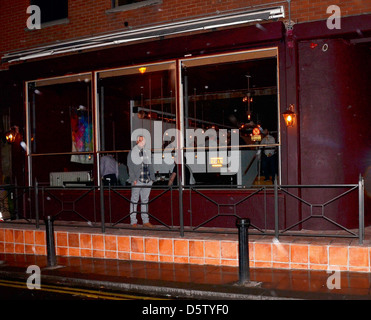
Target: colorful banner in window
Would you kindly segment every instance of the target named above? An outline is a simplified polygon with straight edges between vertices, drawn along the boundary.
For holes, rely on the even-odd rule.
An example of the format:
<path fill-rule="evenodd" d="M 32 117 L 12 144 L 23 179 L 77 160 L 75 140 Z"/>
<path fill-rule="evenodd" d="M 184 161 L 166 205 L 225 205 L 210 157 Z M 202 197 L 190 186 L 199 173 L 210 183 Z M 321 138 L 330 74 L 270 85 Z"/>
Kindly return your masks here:
<path fill-rule="evenodd" d="M 87 111 L 85 107 L 79 106 L 78 108 L 71 111 L 71 118 L 72 140 L 72 152 L 93 152 L 92 127 L 91 114 Z M 93 159 L 91 155 L 71 155 L 71 162 L 76 162 L 80 163 L 87 164 L 93 163 Z"/>

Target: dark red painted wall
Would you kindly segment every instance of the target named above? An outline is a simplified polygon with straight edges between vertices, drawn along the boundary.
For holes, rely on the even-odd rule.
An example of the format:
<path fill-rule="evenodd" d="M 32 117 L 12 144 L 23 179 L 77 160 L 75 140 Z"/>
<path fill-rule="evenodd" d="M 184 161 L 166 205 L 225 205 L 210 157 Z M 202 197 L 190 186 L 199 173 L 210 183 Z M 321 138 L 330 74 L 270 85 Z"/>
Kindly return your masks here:
<path fill-rule="evenodd" d="M 300 117 L 301 183 L 306 184 L 349 184 L 358 183 L 359 174 L 364 175 L 368 166 L 370 166 L 371 136 L 370 128 L 371 116 L 369 109 L 369 102 L 371 98 L 370 66 L 371 54 L 370 46 L 355 45 L 341 39 L 325 40 L 303 41 L 298 43 L 299 57 L 299 79 L 300 89 L 299 93 Z M 327 208 L 330 217 L 349 227 L 354 227 L 359 223 L 355 208 L 345 206 L 348 196 L 342 201 L 338 201 Z M 302 195 L 304 199 L 309 199 L 314 203 L 323 203 L 342 193 L 344 189 L 315 193 L 311 191 L 304 191 Z M 370 200 L 366 199 L 366 213 L 370 207 Z M 309 211 L 307 207 L 303 212 L 303 216 Z M 311 48 L 312 43 L 318 46 Z M 368 214 L 365 219 L 370 220 Z"/>

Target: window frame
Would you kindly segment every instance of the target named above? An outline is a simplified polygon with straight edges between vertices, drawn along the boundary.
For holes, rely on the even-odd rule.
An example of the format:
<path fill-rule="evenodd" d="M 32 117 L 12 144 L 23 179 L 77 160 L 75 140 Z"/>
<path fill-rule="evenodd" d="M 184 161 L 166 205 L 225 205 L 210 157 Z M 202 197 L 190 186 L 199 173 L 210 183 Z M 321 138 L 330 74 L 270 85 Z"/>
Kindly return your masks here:
<path fill-rule="evenodd" d="M 69 23 L 69 18 L 68 20 L 69 12 L 69 4 L 68 0 L 65 0 L 67 7 L 67 13 L 65 17 L 59 17 L 59 18 L 43 22 L 41 18 L 41 28 L 43 28 L 47 27 L 61 24 L 65 24 Z M 43 16 L 42 13 L 43 8 L 38 4 L 34 4 L 33 1 L 35 0 L 30 0 L 30 5 L 38 5 L 41 11 L 41 17 Z"/>
<path fill-rule="evenodd" d="M 282 163 L 281 159 L 282 145 L 281 127 L 280 114 L 281 107 L 280 98 L 280 80 L 279 57 L 279 47 L 266 47 L 268 48 L 253 49 L 249 50 L 226 52 L 217 54 L 205 55 L 194 57 L 191 56 L 179 59 L 178 74 L 178 79 L 180 96 L 179 101 L 179 107 L 180 113 L 178 121 L 180 121 L 180 129 L 185 138 L 186 134 L 186 129 L 184 115 L 185 115 L 184 104 L 184 88 L 182 78 L 183 77 L 182 72 L 183 67 L 211 65 L 222 62 L 236 61 L 235 58 L 242 57 L 246 58 L 238 60 L 242 61 L 247 60 L 252 60 L 271 57 L 277 59 L 277 115 L 277 134 L 278 142 L 272 146 L 277 147 L 278 165 L 278 183 L 281 183 L 282 175 Z M 179 147 L 182 151 L 182 157 L 187 149 L 184 139 L 182 139 Z M 256 148 L 258 145 L 241 145 L 245 148 Z"/>
<path fill-rule="evenodd" d="M 162 4 L 162 0 L 142 0 L 142 1 L 129 4 L 121 5 L 116 6 L 115 4 L 116 0 L 112 0 L 111 3 L 111 9 L 107 10 L 106 9 L 106 13 L 112 13 L 117 12 L 128 11 L 137 9 L 142 8 L 147 6 L 156 5 Z"/>
<path fill-rule="evenodd" d="M 95 105 L 94 107 L 93 99 L 95 94 L 94 91 L 94 76 L 92 72 L 86 72 L 82 73 L 71 74 L 66 76 L 59 76 L 55 77 L 43 78 L 33 80 L 25 81 L 24 84 L 26 108 L 25 116 L 26 116 L 26 146 L 25 154 L 27 158 L 28 174 L 28 185 L 31 186 L 33 185 L 33 171 L 32 158 L 42 156 L 53 156 L 76 155 L 83 155 L 94 154 L 96 149 L 95 131 L 96 129 L 94 115 L 95 117 L 94 111 Z M 39 86 L 43 86 L 67 83 L 72 83 L 78 80 L 83 77 L 88 77 L 90 82 L 90 105 L 92 113 L 92 130 L 93 150 L 90 152 L 59 152 L 33 153 L 31 148 L 32 126 L 31 122 L 32 106 L 30 99 L 29 88 L 31 84 L 39 84 Z M 93 162 L 93 169 L 95 165 Z"/>

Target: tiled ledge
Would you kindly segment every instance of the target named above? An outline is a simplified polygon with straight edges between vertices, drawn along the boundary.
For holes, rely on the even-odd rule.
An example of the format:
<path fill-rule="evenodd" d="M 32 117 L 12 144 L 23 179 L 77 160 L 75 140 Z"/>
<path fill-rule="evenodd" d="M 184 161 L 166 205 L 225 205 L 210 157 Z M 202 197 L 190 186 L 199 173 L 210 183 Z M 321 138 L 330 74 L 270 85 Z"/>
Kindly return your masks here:
<path fill-rule="evenodd" d="M 56 254 L 60 256 L 89 257 L 115 259 L 195 264 L 204 265 L 213 265 L 238 266 L 238 241 L 233 237 L 228 237 L 216 239 L 209 236 L 205 238 L 181 238 L 177 236 L 145 235 L 145 233 L 137 232 L 133 234 L 107 234 L 87 232 L 74 231 L 55 231 Z M 293 242 L 282 240 L 278 243 L 269 238 L 251 237 L 249 245 L 250 264 L 251 268 L 275 268 L 290 269 L 335 270 L 359 272 L 370 272 L 370 246 L 365 245 L 359 246 L 352 242 L 301 241 Z M 9 253 L 46 255 L 46 239 L 44 230 L 23 229 L 17 226 L 17 228 L 0 228 L 0 253 Z"/>

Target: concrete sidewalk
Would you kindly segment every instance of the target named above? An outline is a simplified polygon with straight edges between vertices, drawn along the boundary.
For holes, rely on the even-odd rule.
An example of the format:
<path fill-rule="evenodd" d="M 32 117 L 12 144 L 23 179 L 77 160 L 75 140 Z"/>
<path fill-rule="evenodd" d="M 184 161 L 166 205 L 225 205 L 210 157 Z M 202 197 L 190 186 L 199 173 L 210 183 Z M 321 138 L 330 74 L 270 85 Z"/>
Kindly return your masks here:
<path fill-rule="evenodd" d="M 363 273 L 339 272 L 336 281 L 340 288 L 329 289 L 327 283 L 336 276 L 334 272 L 302 270 L 266 269 L 250 269 L 250 282 L 243 285 L 239 283 L 238 268 L 234 267 L 183 264 L 117 260 L 71 257 L 57 257 L 57 265 L 53 267 L 48 267 L 46 256 L 18 254 L 0 254 L 0 277 L 22 280 L 26 281 L 30 275 L 26 271 L 28 266 L 35 265 L 41 269 L 41 283 L 57 283 L 72 286 L 78 286 L 98 289 L 103 288 L 118 291 L 129 291 L 133 293 L 180 299 L 190 299 L 257 300 L 297 299 L 314 300 L 358 300 L 371 299 L 371 277 L 369 273 Z M 335 280 L 330 283 L 335 284 Z"/>

